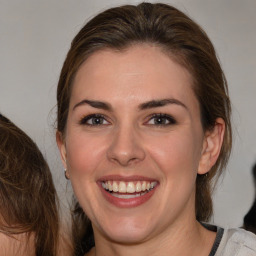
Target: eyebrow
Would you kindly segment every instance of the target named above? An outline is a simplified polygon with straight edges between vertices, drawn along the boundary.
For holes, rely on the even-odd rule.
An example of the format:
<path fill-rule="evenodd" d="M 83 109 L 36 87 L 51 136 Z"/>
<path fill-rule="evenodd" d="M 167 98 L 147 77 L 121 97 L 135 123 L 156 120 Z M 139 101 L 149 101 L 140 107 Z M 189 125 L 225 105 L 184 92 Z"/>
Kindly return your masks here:
<path fill-rule="evenodd" d="M 112 111 L 112 106 L 111 108 L 110 104 L 104 102 L 91 100 L 85 99 L 81 101 L 76 104 L 73 108 L 73 110 L 79 106 L 84 105 L 86 104 L 91 106 L 92 107 L 99 109 L 107 110 L 108 111 Z"/>
<path fill-rule="evenodd" d="M 183 107 L 187 110 L 188 110 L 187 106 L 180 101 L 176 99 L 172 98 L 168 98 L 170 99 L 166 99 L 154 100 L 143 103 L 139 105 L 139 109 L 142 110 L 154 108 L 159 107 L 165 106 L 171 104 L 175 104 Z"/>
<path fill-rule="evenodd" d="M 188 110 L 187 106 L 180 101 L 176 99 L 172 98 L 168 99 L 153 100 L 140 104 L 138 108 L 140 109 L 138 110 L 143 110 L 160 107 L 165 106 L 171 104 L 175 104 L 183 107 Z M 76 104 L 73 108 L 73 110 L 78 107 L 85 104 L 98 109 L 102 109 L 107 111 L 111 111 L 113 110 L 110 104 L 109 104 L 105 102 L 92 100 L 84 99 Z"/>

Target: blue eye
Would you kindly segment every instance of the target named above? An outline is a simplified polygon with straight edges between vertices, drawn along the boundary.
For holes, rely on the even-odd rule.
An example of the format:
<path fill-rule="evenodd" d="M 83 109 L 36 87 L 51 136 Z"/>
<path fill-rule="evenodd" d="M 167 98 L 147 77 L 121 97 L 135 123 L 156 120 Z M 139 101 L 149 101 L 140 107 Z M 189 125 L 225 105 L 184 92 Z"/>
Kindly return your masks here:
<path fill-rule="evenodd" d="M 105 119 L 103 115 L 95 114 L 93 114 L 85 117 L 84 117 L 80 120 L 80 124 L 84 125 L 93 126 L 106 125 L 110 123 Z"/>
<path fill-rule="evenodd" d="M 175 119 L 169 115 L 165 114 L 155 114 L 153 115 L 152 115 L 147 123 L 147 124 L 152 125 L 163 126 L 172 125 L 177 123 Z"/>

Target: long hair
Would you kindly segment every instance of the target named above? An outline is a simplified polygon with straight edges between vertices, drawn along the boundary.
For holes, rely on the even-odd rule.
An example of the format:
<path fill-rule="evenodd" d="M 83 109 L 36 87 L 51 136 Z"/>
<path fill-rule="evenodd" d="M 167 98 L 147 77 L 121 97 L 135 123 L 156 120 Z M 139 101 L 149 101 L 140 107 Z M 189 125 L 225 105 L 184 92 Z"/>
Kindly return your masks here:
<path fill-rule="evenodd" d="M 59 236 L 59 227 L 58 204 L 57 197 L 53 182 L 51 173 L 47 164 L 42 154 L 35 143 L 20 129 L 4 116 L 0 114 L 0 232 L 10 236 L 25 233 L 29 236 L 34 235 L 35 250 L 36 256 L 56 256 Z"/>

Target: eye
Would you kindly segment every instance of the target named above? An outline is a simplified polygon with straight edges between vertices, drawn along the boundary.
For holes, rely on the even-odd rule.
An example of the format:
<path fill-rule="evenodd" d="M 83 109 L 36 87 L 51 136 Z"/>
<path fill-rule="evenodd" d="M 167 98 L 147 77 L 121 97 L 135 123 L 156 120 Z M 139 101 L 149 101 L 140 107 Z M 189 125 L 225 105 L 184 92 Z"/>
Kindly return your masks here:
<path fill-rule="evenodd" d="M 106 125 L 110 124 L 103 115 L 97 114 L 91 114 L 93 115 L 89 115 L 82 118 L 79 123 L 82 125 L 95 126 Z"/>
<path fill-rule="evenodd" d="M 148 122 L 147 123 L 147 124 L 152 125 L 163 126 L 172 125 L 177 123 L 175 119 L 171 116 L 166 114 L 153 114 L 150 118 Z"/>

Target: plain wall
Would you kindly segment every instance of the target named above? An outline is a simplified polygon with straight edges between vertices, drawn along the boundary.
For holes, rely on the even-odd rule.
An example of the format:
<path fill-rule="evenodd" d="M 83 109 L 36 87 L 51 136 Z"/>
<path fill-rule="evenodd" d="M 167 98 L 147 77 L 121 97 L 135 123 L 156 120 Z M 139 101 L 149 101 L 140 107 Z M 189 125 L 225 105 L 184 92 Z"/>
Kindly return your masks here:
<path fill-rule="evenodd" d="M 55 142 L 56 86 L 61 67 L 72 39 L 86 21 L 97 13 L 109 7 L 126 3 L 135 3 L 139 1 L 103 0 L 54 1 L 50 0 L 39 1 L 29 0 L 17 1 L 0 0 L 0 111 L 19 126 L 36 141 L 49 162 L 60 197 L 63 202 L 70 196 L 71 190 L 64 178 L 64 174 Z M 251 206 L 254 196 L 254 190 L 251 173 L 251 168 L 256 159 L 256 120 L 255 116 L 256 108 L 256 20 L 256 0 L 217 0 L 213 1 L 201 0 L 181 0 L 179 1 L 163 1 L 177 7 L 193 18 L 205 29 L 215 46 L 228 81 L 233 108 L 234 140 L 233 152 L 224 179 L 218 186 L 214 199 L 215 211 L 213 221 L 221 226 L 241 226 L 244 215 Z"/>

